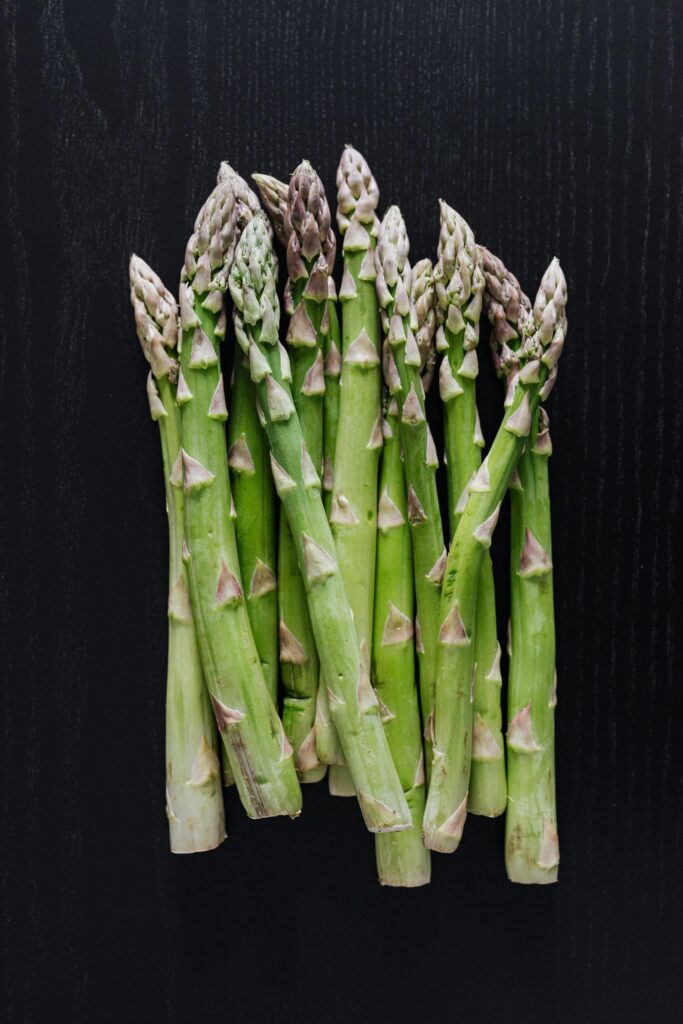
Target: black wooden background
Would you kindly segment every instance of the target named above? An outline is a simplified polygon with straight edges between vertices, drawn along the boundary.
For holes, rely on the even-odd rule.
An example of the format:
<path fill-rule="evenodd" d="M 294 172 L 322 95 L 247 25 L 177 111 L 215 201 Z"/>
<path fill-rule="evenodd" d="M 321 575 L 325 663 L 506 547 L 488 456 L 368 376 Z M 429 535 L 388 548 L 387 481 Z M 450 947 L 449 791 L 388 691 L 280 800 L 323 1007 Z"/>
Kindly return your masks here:
<path fill-rule="evenodd" d="M 138 0 L 3 0 L 0 81 L 3 172 L 1 193 L 0 522 L 0 627 L 2 638 L 2 1003 L 9 1021 L 310 1022 L 464 1020 L 493 1023 L 670 1020 L 680 1008 L 682 883 L 680 615 L 673 606 L 680 586 L 683 202 L 683 10 L 676 0 L 464 0 L 457 2 Z M 380 184 L 383 207 L 397 201 L 406 215 L 416 259 L 436 248 L 439 195 L 454 204 L 533 292 L 552 254 L 560 255 L 570 285 L 570 334 L 550 406 L 555 452 L 552 462 L 560 698 L 558 720 L 560 883 L 544 890 L 514 887 L 504 879 L 502 822 L 470 819 L 459 853 L 435 858 L 432 887 L 411 893 L 381 890 L 375 882 L 372 845 L 352 801 L 331 800 L 323 787 L 307 788 L 305 813 L 298 822 L 247 822 L 232 792 L 228 799 L 230 840 L 214 854 L 182 859 L 168 853 L 163 794 L 163 737 L 166 541 L 158 435 L 147 414 L 143 366 L 128 304 L 126 263 L 134 249 L 174 287 L 192 219 L 226 157 L 245 175 L 260 169 L 284 177 L 306 155 L 334 193 L 335 167 L 345 141 L 364 151 Z M 480 378 L 485 425 L 490 438 L 501 400 L 489 371 Z M 506 614 L 505 567 L 499 561 L 501 618 Z"/>

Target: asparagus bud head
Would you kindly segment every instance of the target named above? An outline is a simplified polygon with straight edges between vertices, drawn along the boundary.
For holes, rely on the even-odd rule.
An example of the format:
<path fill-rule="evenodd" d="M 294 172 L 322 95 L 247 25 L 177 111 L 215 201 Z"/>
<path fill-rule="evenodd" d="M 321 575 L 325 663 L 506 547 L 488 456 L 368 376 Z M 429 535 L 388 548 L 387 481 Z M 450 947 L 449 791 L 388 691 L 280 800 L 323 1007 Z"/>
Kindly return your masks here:
<path fill-rule="evenodd" d="M 238 247 L 230 273 L 229 286 L 234 305 L 234 316 L 236 329 L 245 340 L 247 353 L 256 340 L 272 345 L 278 342 L 279 312 L 279 303 L 276 290 L 278 266 L 271 240 L 269 227 L 265 213 L 259 212 L 245 227 L 243 244 Z M 257 340 L 255 333 L 257 324 L 260 329 Z"/>
<path fill-rule="evenodd" d="M 386 212 L 380 226 L 377 244 L 375 251 L 376 289 L 381 309 L 383 324 L 390 344 L 397 344 L 408 340 L 397 318 L 395 325 L 392 318 L 394 313 L 398 314 L 398 318 L 408 317 L 411 330 L 417 329 L 417 320 L 412 298 L 412 270 L 408 260 L 410 245 L 404 219 L 398 206 L 391 206 Z"/>
<path fill-rule="evenodd" d="M 257 198 L 244 180 L 226 162 L 219 168 L 217 184 L 198 213 L 192 234 L 187 243 L 182 279 L 189 282 L 196 296 L 207 294 L 202 306 L 215 312 L 222 311 L 222 298 L 225 291 L 236 248 L 243 230 L 260 208 Z M 267 229 L 271 230 L 266 221 Z"/>
<path fill-rule="evenodd" d="M 434 273 L 434 268 L 431 260 L 426 258 L 417 262 L 412 269 L 412 282 L 410 298 L 415 310 L 416 325 L 415 336 L 421 359 L 420 371 L 424 390 L 428 391 L 434 372 L 436 360 L 434 341 L 437 323 L 436 299 Z"/>
<path fill-rule="evenodd" d="M 251 175 L 258 188 L 262 204 L 270 220 L 275 236 L 280 244 L 285 247 L 287 243 L 287 237 L 284 230 L 284 220 L 288 198 L 288 185 L 273 176 L 255 173 Z"/>
<path fill-rule="evenodd" d="M 342 154 L 336 176 L 336 183 L 338 191 L 337 214 L 337 221 L 340 232 L 345 235 L 354 219 L 362 225 L 369 224 L 371 234 L 376 235 L 379 224 L 376 211 L 379 200 L 379 188 L 367 162 L 361 153 L 348 144 Z"/>
<path fill-rule="evenodd" d="M 445 202 L 440 200 L 440 233 L 437 252 L 438 259 L 435 271 L 437 307 L 437 314 L 440 324 L 446 326 L 454 335 L 466 329 L 466 321 L 475 328 L 466 332 L 465 345 L 466 350 L 474 348 L 478 342 L 478 323 L 481 311 L 484 277 L 481 261 L 472 230 L 464 218 Z M 441 347 L 448 347 L 444 340 Z"/>
<path fill-rule="evenodd" d="M 332 272 L 336 251 L 336 240 L 331 225 L 331 215 L 323 183 L 309 162 L 305 159 L 295 170 L 290 181 L 283 223 L 283 229 L 287 247 L 287 264 L 290 280 L 294 282 L 308 276 L 311 265 L 317 263 L 316 269 L 326 269 L 326 273 Z M 329 295 L 326 281 L 320 295 L 320 301 L 325 301 Z M 311 299 L 316 296 L 307 294 Z"/>
<path fill-rule="evenodd" d="M 133 253 L 129 265 L 130 296 L 134 314 L 136 329 L 144 355 L 151 367 L 155 377 L 176 376 L 176 362 L 168 356 L 167 349 L 174 350 L 177 344 L 178 330 L 176 300 L 157 275 L 144 260 Z"/>

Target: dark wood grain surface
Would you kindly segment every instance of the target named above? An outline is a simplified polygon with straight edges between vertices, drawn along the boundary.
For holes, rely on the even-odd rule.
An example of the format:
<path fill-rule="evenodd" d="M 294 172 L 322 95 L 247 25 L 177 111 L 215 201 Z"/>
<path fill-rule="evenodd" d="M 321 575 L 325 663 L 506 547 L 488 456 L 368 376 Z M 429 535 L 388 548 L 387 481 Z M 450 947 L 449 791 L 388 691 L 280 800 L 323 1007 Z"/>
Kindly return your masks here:
<path fill-rule="evenodd" d="M 1 194 L 0 510 L 1 755 L 2 1003 L 8 1021 L 310 1022 L 464 1020 L 495 1024 L 672 1020 L 681 1002 L 682 823 L 681 626 L 681 480 L 683 196 L 683 12 L 676 0 L 465 0 L 461 2 L 183 2 L 90 0 L 3 1 L 0 107 L 4 167 Z M 471 819 L 458 854 L 434 859 L 434 884 L 421 892 L 383 891 L 375 883 L 372 845 L 353 805 L 309 786 L 300 821 L 249 823 L 229 793 L 229 841 L 215 854 L 184 859 L 169 855 L 162 797 L 166 544 L 158 437 L 147 415 L 143 367 L 128 303 L 126 263 L 135 249 L 174 286 L 191 221 L 225 157 L 244 174 L 261 169 L 283 177 L 306 155 L 333 191 L 335 164 L 347 140 L 365 152 L 380 184 L 383 206 L 398 201 L 406 216 L 416 259 L 436 248 L 439 195 L 450 200 L 532 291 L 551 256 L 559 254 L 569 280 L 570 335 L 550 409 L 555 451 L 552 461 L 560 701 L 558 709 L 559 810 L 562 859 L 558 886 L 533 891 L 508 884 L 503 871 L 503 823 Z M 499 409 L 499 388 L 489 371 L 481 379 L 484 426 L 490 439 Z M 502 549 L 497 553 L 502 622 L 507 600 Z"/>

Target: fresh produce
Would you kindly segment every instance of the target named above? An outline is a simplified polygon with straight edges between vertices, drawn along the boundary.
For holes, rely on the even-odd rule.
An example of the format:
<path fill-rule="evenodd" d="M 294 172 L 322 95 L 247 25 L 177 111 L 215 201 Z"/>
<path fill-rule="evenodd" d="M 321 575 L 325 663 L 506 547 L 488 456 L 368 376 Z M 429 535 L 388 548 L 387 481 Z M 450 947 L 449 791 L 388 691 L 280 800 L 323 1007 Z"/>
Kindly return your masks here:
<path fill-rule="evenodd" d="M 408 231 L 399 207 L 390 205 L 379 222 L 377 183 L 363 154 L 346 145 L 337 170 L 337 225 L 343 259 L 335 284 L 336 236 L 323 182 L 308 160 L 300 161 L 288 184 L 266 173 L 252 175 L 262 200 L 227 162 L 221 165 L 216 186 L 200 210 L 185 252 L 177 302 L 142 259 L 130 258 L 130 292 L 138 335 L 150 367 L 147 389 L 151 414 L 160 427 L 170 538 L 166 755 L 167 801 L 172 852 L 214 849 L 225 837 L 222 782 L 235 785 L 248 817 L 298 816 L 303 788 L 326 777 L 331 795 L 355 797 L 374 842 L 379 883 L 401 889 L 429 883 L 432 851 L 453 852 L 461 840 L 467 812 L 492 817 L 506 812 L 505 864 L 510 881 L 543 884 L 557 880 L 559 858 L 554 758 L 555 634 L 548 458 L 552 451 L 545 402 L 554 384 L 566 333 L 566 281 L 556 258 L 546 269 L 533 306 L 502 262 L 478 244 L 468 223 L 442 200 L 437 251 L 411 265 Z M 478 345 L 482 310 L 490 322 L 494 369 L 506 383 L 503 419 L 488 451 L 476 406 L 489 383 L 480 372 Z M 507 615 L 507 596 L 495 593 L 493 562 L 510 554 L 508 723 L 503 723 L 501 661 L 495 604 Z M 510 490 L 511 542 L 492 538 L 506 491 Z M 274 238 L 287 265 L 282 328 Z M 445 449 L 441 468 L 434 439 Z"/>
<path fill-rule="evenodd" d="M 271 451 L 271 461 L 276 487 L 295 542 L 299 567 L 305 582 L 309 609 L 329 701 L 330 711 L 354 782 L 363 817 L 370 832 L 393 831 L 411 827 L 411 816 L 390 754 L 380 717 L 379 705 L 363 661 L 321 497 L 319 475 L 305 445 L 290 386 L 291 369 L 286 351 L 278 343 L 279 309 L 276 290 L 277 265 L 264 215 L 256 217 L 244 229 L 230 277 L 230 291 L 235 304 L 235 334 L 240 345 L 249 358 L 251 375 L 256 387 Z M 307 299 L 325 306 L 327 298 L 327 268 L 319 233 L 307 232 L 311 270 L 301 261 L 299 270 Z"/>
<path fill-rule="evenodd" d="M 373 678 L 389 745 L 412 814 L 413 826 L 411 831 L 377 836 L 375 840 L 378 875 L 381 885 L 414 887 L 429 883 L 431 874 L 430 855 L 422 840 L 421 827 L 425 801 L 425 774 L 419 704 L 415 678 L 413 563 L 405 484 L 401 455 L 400 428 L 397 401 L 393 397 L 389 402 L 383 425 L 383 449 L 381 462 L 375 594 L 375 608 L 372 665 Z"/>
<path fill-rule="evenodd" d="M 325 387 L 323 399 L 323 462 L 322 481 L 324 506 L 329 519 L 332 500 L 334 458 L 339 415 L 341 364 L 341 332 L 337 309 L 337 292 L 331 272 L 328 278 L 328 291 L 327 312 L 329 329 L 321 333 Z M 335 795 L 356 795 L 347 772 L 343 767 L 343 754 L 329 712 L 325 683 L 317 686 L 314 730 L 316 748 L 315 753 L 320 762 L 336 767 L 330 774 L 330 785 Z M 258 185 L 264 207 L 269 216 L 276 238 L 286 247 L 284 223 L 288 200 L 288 185 L 269 175 L 254 174 L 253 178 Z M 316 764 L 309 772 L 309 781 L 315 781 L 319 776 L 319 769 Z M 306 692 L 313 692 L 313 684 L 306 687 Z M 311 752 L 311 764 L 316 762 Z M 290 682 L 290 692 L 294 684 Z M 304 610 L 306 621 L 308 616 Z"/>
<path fill-rule="evenodd" d="M 423 824 L 425 843 L 432 850 L 451 853 L 460 843 L 467 811 L 473 725 L 474 637 L 479 579 L 484 550 L 488 550 L 508 482 L 529 439 L 533 417 L 540 401 L 546 397 L 554 382 L 566 331 L 566 283 L 558 261 L 554 259 L 545 273 L 533 309 L 533 314 L 516 354 L 518 369 L 511 384 L 504 418 L 490 450 L 468 487 L 468 495 L 448 554 L 441 601 L 435 709 L 433 769 Z M 533 722 L 530 708 L 526 710 L 522 724 L 533 742 Z M 535 549 L 528 554 L 534 565 Z"/>
<path fill-rule="evenodd" d="M 218 725 L 241 799 L 250 817 L 299 814 L 301 799 L 290 746 L 270 695 L 249 621 L 238 557 L 231 503 L 225 428 L 227 413 L 220 362 L 220 343 L 226 332 L 224 294 L 239 235 L 254 214 L 250 206 L 237 196 L 231 176 L 223 167 L 217 185 L 201 209 L 187 245 L 180 289 L 182 340 L 176 398 L 182 413 L 182 446 L 170 480 L 184 491 L 185 542 L 184 559 L 188 568 L 192 605 L 198 629 L 204 671 Z"/>
<path fill-rule="evenodd" d="M 241 575 L 245 583 L 245 600 L 256 646 L 273 702 L 277 704 L 278 682 L 278 616 L 276 570 L 276 500 L 270 467 L 267 441 L 257 413 L 253 385 L 244 359 L 235 358 L 230 393 L 230 416 L 227 423 L 231 494 L 234 502 L 236 539 Z M 243 209 L 255 212 L 259 207 L 255 196 L 245 181 L 230 168 L 228 172 L 235 195 L 243 205 Z"/>
<path fill-rule="evenodd" d="M 337 171 L 337 222 L 343 241 L 343 274 L 339 297 L 342 313 L 342 362 L 336 446 L 333 463 L 333 485 L 329 517 L 345 588 L 350 604 L 366 670 L 370 671 L 377 530 L 377 491 L 379 456 L 382 445 L 381 414 L 381 327 L 375 287 L 374 249 L 378 225 L 376 211 L 379 195 L 377 184 L 364 157 L 352 147 L 346 146 Z M 330 770 L 330 790 L 337 795 L 349 795 L 353 790 L 343 768 L 336 765 Z"/>
<path fill-rule="evenodd" d="M 400 414 L 400 426 L 407 494 L 407 507 L 412 539 L 417 615 L 415 628 L 419 667 L 420 697 L 426 737 L 432 735 L 440 595 L 446 557 L 436 483 L 437 453 L 426 417 L 423 385 L 421 380 L 422 358 L 414 333 L 417 328 L 416 307 L 411 303 L 412 275 L 408 260 L 409 244 L 405 223 L 398 206 L 391 206 L 382 220 L 375 256 L 376 284 L 386 338 L 384 374 L 389 394 L 397 398 Z M 431 763 L 431 745 L 426 760 L 428 776 Z"/>
<path fill-rule="evenodd" d="M 438 263 L 435 271 L 438 318 L 437 349 L 443 353 L 439 374 L 439 388 L 444 407 L 444 420 L 450 537 L 454 537 L 460 517 L 461 503 L 467 500 L 468 487 L 481 465 L 481 453 L 484 443 L 476 401 L 476 381 L 479 371 L 477 351 L 484 279 L 479 255 L 472 230 L 462 217 L 442 200 L 440 204 L 441 226 L 438 248 Z M 489 552 L 485 550 L 482 559 L 477 602 L 474 661 L 472 745 L 468 811 L 492 817 L 502 814 L 506 807 L 507 794 L 501 718 L 501 650 L 498 642 L 493 572 Z"/>
<path fill-rule="evenodd" d="M 556 703 L 555 636 L 548 459 L 552 452 L 548 415 L 542 406 L 533 414 L 529 440 L 519 460 L 517 473 L 510 485 L 511 531 L 511 601 L 508 696 L 508 732 L 506 741 L 510 800 L 506 820 L 505 862 L 509 879 L 516 882 L 546 884 L 557 880 L 559 853 L 555 791 L 554 714 Z M 533 311 L 516 278 L 486 248 L 481 250 L 485 280 L 484 307 L 492 326 L 491 344 L 496 370 L 505 381 L 508 394 L 519 366 L 517 352 L 524 339 L 525 330 Z"/>
<path fill-rule="evenodd" d="M 308 161 L 303 161 L 295 171 L 290 182 L 283 221 L 288 277 L 285 289 L 285 307 L 290 319 L 286 334 L 292 395 L 308 456 L 318 473 L 322 473 L 323 453 L 323 399 L 325 391 L 323 356 L 323 337 L 329 333 L 329 319 L 327 315 L 328 275 L 334 263 L 336 243 L 330 224 L 330 212 L 322 182 Z M 295 763 L 301 782 L 316 782 L 326 773 L 316 751 L 314 720 L 320 668 L 306 597 L 306 587 L 298 566 L 295 545 L 286 515 L 280 518 L 279 555 L 280 662 L 284 689 L 283 720 L 288 737 L 295 751 Z M 312 277 L 325 295 L 311 295 L 310 283 Z"/>
<path fill-rule="evenodd" d="M 324 360 L 325 392 L 323 398 L 323 475 L 322 482 L 325 507 L 329 517 L 332 499 L 334 458 L 339 414 L 341 365 L 341 332 L 337 308 L 337 290 L 330 270 L 328 281 L 329 291 L 327 309 L 330 328 L 322 333 L 322 348 Z M 288 185 L 272 176 L 264 174 L 252 174 L 258 186 L 264 208 L 268 214 L 275 236 L 282 246 L 286 247 L 284 221 L 288 198 Z"/>
<path fill-rule="evenodd" d="M 215 721 L 202 670 L 189 594 L 187 574 L 182 558 L 183 534 L 183 491 L 171 485 L 171 477 L 180 449 L 180 414 L 175 397 L 178 366 L 175 358 L 177 341 L 177 303 L 152 269 L 138 256 L 132 255 L 129 266 L 130 293 L 138 336 L 150 369 L 147 380 L 147 393 L 151 418 L 159 424 L 162 452 L 169 534 L 168 657 L 166 703 L 166 809 L 169 825 L 170 846 L 173 853 L 199 852 L 216 848 L 225 838 L 224 808 L 220 782 Z"/>

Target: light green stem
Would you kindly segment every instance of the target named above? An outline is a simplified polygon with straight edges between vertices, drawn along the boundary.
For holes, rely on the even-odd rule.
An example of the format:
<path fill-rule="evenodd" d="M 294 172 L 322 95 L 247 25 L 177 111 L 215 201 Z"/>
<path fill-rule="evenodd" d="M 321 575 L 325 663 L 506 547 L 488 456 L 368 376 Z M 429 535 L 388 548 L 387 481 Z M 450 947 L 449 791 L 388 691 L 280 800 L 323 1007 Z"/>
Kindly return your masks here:
<path fill-rule="evenodd" d="M 244 582 L 247 608 L 254 638 L 272 700 L 277 703 L 278 669 L 278 620 L 276 571 L 276 536 L 275 515 L 276 499 L 269 460 L 267 440 L 258 419 L 255 403 L 255 393 L 249 372 L 237 350 L 234 367 L 228 428 L 230 478 L 236 516 L 235 527 L 241 577 Z"/>
<path fill-rule="evenodd" d="M 345 271 L 354 284 L 356 297 L 341 297 L 343 308 L 343 358 L 338 433 L 334 463 L 334 493 L 330 518 L 344 584 L 351 607 L 360 644 L 365 646 L 368 659 L 371 653 L 376 548 L 377 542 L 377 498 L 379 455 L 382 448 L 381 419 L 381 327 L 374 281 L 362 280 L 360 276 L 361 266 L 366 255 L 363 250 L 345 254 Z M 371 343 L 360 360 L 354 349 L 363 334 Z"/>
<path fill-rule="evenodd" d="M 506 818 L 506 868 L 510 881 L 543 884 L 556 881 L 559 861 L 555 791 L 554 737 L 555 679 L 555 643 L 550 502 L 548 478 L 549 434 L 545 435 L 544 443 L 533 443 L 534 429 L 530 448 L 525 451 L 519 462 L 520 489 L 511 489 L 511 643 L 508 700 L 508 762 L 509 800 Z M 546 569 L 531 575 L 520 575 L 520 565 L 528 535 L 528 530 L 547 555 Z M 527 715 L 530 728 L 522 732 L 518 726 L 526 724 Z"/>
<path fill-rule="evenodd" d="M 426 417 L 424 394 L 418 366 L 406 364 L 404 343 L 391 346 L 402 387 L 397 397 L 402 411 L 411 390 L 417 395 L 421 418 L 416 422 L 410 421 L 402 414 L 400 430 L 403 446 L 404 472 L 407 488 L 413 491 L 415 504 L 408 503 L 408 510 L 412 543 L 417 610 L 420 632 L 418 645 L 420 699 L 426 734 L 431 736 L 436 678 L 438 629 L 442 571 L 438 568 L 445 555 L 443 531 L 436 484 L 436 457 L 432 461 L 428 456 L 430 433 Z M 428 781 L 431 774 L 431 747 L 427 746 L 426 768 Z M 404 320 L 404 331 L 409 330 L 409 320 L 407 316 Z"/>
<path fill-rule="evenodd" d="M 330 330 L 323 337 L 323 348 L 326 386 L 323 407 L 323 502 L 328 519 L 331 509 L 334 478 L 334 460 L 339 418 L 341 371 L 341 330 L 337 307 L 336 295 L 332 295 L 333 284 L 327 303 Z M 326 688 L 321 677 L 317 694 L 315 728 L 317 753 L 322 763 L 330 765 L 329 778 L 330 793 L 337 796 L 355 796 L 355 791 L 349 772 L 343 765 L 343 755 L 339 741 L 331 721 Z"/>
<path fill-rule="evenodd" d="M 483 555 L 477 602 L 476 625 L 474 645 L 474 731 L 468 805 L 469 812 L 491 817 L 501 815 L 506 809 L 507 793 L 502 731 L 500 653 L 497 633 L 494 580 L 490 556 L 488 550 Z M 464 345 L 465 329 L 454 333 L 446 326 L 444 333 L 448 348 L 443 358 L 448 360 L 450 372 L 461 392 L 445 401 L 445 439 L 450 535 L 454 538 L 459 518 L 458 501 L 481 464 L 481 452 L 484 442 L 480 429 L 476 405 L 476 350 L 472 350 L 467 359 Z"/>
<path fill-rule="evenodd" d="M 224 810 L 220 784 L 216 729 L 211 704 L 204 680 L 190 602 L 186 570 L 181 557 L 183 538 L 183 492 L 170 485 L 170 476 L 180 448 L 180 412 L 175 401 L 174 387 L 165 375 L 155 382 L 166 414 L 159 417 L 169 530 L 169 558 L 168 657 L 166 705 L 166 762 L 167 808 L 171 851 L 175 853 L 199 852 L 216 848 L 225 838 Z"/>
<path fill-rule="evenodd" d="M 521 436 L 516 433 L 519 416 L 510 422 L 523 404 L 529 403 L 532 412 L 538 404 L 539 383 L 528 385 L 520 382 L 492 446 L 477 475 L 470 485 L 468 498 L 449 551 L 443 583 L 440 616 L 434 734 L 433 770 L 423 825 L 426 846 L 440 852 L 452 852 L 459 844 L 466 817 L 472 749 L 475 623 L 480 574 L 484 553 L 488 549 L 502 499 L 528 434 Z M 541 384 L 547 372 L 543 366 L 540 372 Z"/>
<path fill-rule="evenodd" d="M 323 406 L 323 499 L 328 518 L 330 513 L 334 476 L 334 459 L 339 417 L 341 372 L 341 328 L 337 308 L 337 299 L 331 296 L 328 300 L 327 305 L 329 320 L 329 331 L 323 338 L 323 349 L 326 385 Z"/>
<path fill-rule="evenodd" d="M 343 309 L 342 328 L 342 371 L 337 444 L 335 448 L 333 497 L 329 516 L 345 589 L 351 607 L 362 654 L 369 672 L 371 653 L 375 566 L 377 534 L 376 518 L 379 453 L 382 446 L 380 419 L 381 382 L 381 327 L 374 281 L 361 279 L 361 267 L 366 256 L 366 250 L 344 253 L 345 280 L 353 284 L 354 296 L 340 294 Z M 351 795 L 351 781 L 343 770 L 337 767 L 330 774 L 330 790 L 336 795 Z M 353 346 L 362 336 L 368 338 L 371 346 L 361 362 L 355 361 Z"/>
<path fill-rule="evenodd" d="M 242 802 L 251 818 L 283 814 L 297 816 L 301 808 L 301 794 L 294 769 L 292 753 L 269 693 L 247 613 L 237 553 L 234 524 L 229 514 L 231 502 L 224 420 L 226 415 L 211 413 L 223 388 L 219 347 L 215 334 L 217 315 L 201 307 L 204 296 L 194 297 L 194 308 L 201 326 L 183 333 L 181 365 L 185 388 L 182 410 L 183 463 L 182 472 L 185 500 L 185 531 L 192 602 L 198 626 L 204 671 L 218 722 Z M 213 354 L 210 360 L 192 360 L 193 339 L 200 341 L 202 329 Z"/>
<path fill-rule="evenodd" d="M 311 783 L 319 781 L 325 775 L 325 767 L 319 762 L 315 741 L 316 699 L 320 673 L 320 665 L 306 597 L 306 588 L 298 567 L 296 548 L 286 516 L 281 516 L 279 547 L 279 610 L 281 623 L 298 642 L 305 657 L 290 658 L 285 648 L 281 649 L 281 671 L 284 691 L 283 722 L 289 739 L 295 752 L 295 762 L 300 782 Z M 323 335 L 321 328 L 324 306 L 302 298 L 303 282 L 293 288 L 294 309 L 303 301 L 316 333 L 316 343 L 314 347 L 293 346 L 289 349 L 292 378 L 292 394 L 308 453 L 316 469 L 321 469 L 323 461 L 323 396 L 319 394 L 305 394 L 304 384 L 322 349 Z"/>
<path fill-rule="evenodd" d="M 400 450 L 399 425 L 396 416 L 387 415 L 380 476 L 380 492 L 389 496 L 404 521 L 389 522 L 378 532 L 375 595 L 375 614 L 373 644 L 373 679 L 381 708 L 390 749 L 413 818 L 413 830 L 404 833 L 376 836 L 375 844 L 378 875 L 381 885 L 413 887 L 429 883 L 431 874 L 430 855 L 422 840 L 421 827 L 425 803 L 425 775 L 419 704 L 416 687 L 413 619 L 414 615 L 414 589 L 411 540 L 407 520 L 406 492 Z"/>

